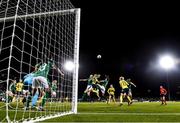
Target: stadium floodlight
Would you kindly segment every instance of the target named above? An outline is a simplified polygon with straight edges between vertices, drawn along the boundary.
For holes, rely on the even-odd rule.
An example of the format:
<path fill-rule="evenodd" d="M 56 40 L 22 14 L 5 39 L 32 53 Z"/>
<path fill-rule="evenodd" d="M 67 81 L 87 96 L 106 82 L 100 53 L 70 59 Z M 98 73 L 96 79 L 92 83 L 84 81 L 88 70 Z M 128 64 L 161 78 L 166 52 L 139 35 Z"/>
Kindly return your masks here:
<path fill-rule="evenodd" d="M 75 65 L 74 64 L 72 61 L 68 61 L 64 64 L 66 65 L 64 66 L 67 71 L 71 71 L 74 70 Z"/>
<path fill-rule="evenodd" d="M 168 88 L 168 95 L 169 101 L 171 99 L 170 94 L 170 87 L 169 83 L 170 85 L 168 75 L 169 70 L 175 67 L 175 60 L 172 56 L 168 55 L 165 55 L 161 57 L 159 61 L 160 66 L 164 69 L 166 70 L 166 80 Z"/>
<path fill-rule="evenodd" d="M 173 57 L 168 55 L 164 55 L 166 56 L 161 57 L 159 62 L 161 67 L 167 70 L 168 70 L 174 67 L 175 65 L 175 61 Z"/>

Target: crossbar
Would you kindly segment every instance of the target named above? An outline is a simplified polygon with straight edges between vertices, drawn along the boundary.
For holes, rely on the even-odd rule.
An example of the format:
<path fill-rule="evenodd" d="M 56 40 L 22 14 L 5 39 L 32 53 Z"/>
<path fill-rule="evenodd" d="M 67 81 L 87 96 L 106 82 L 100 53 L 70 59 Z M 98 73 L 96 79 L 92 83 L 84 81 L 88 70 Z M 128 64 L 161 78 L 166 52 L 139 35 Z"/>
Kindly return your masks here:
<path fill-rule="evenodd" d="M 26 18 L 35 17 L 33 18 L 41 16 L 54 15 L 64 15 L 73 13 L 77 10 L 79 9 L 69 9 L 67 10 L 54 11 L 50 12 L 38 13 L 33 14 L 21 15 L 14 16 L 16 15 L 10 17 L 0 18 L 0 22 L 7 21 L 11 21 L 15 19 L 16 17 L 16 21 L 17 20 L 25 18 L 28 19 Z"/>

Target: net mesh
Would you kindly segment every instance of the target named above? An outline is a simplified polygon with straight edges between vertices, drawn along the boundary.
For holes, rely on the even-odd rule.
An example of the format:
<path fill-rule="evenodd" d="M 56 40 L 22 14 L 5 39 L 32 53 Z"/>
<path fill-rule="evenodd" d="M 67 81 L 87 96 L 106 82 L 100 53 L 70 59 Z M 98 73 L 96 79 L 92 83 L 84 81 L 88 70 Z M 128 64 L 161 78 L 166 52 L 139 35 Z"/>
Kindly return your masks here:
<path fill-rule="evenodd" d="M 73 88 L 74 72 L 69 72 L 65 70 L 63 66 L 67 60 L 75 61 L 75 56 L 77 52 L 75 48 L 76 22 L 76 12 L 73 6 L 69 0 L 1 0 L 0 3 L 0 74 L 0 88 L 1 92 L 0 103 L 0 111 L 2 114 L 0 117 L 0 121 L 6 121 L 8 116 L 11 121 L 18 121 L 29 120 L 68 112 L 72 111 L 72 102 L 73 94 L 72 96 Z M 50 66 L 47 76 L 42 76 L 46 79 L 48 87 L 44 87 L 43 81 L 32 78 L 32 80 L 27 83 L 25 82 L 26 76 L 46 68 L 51 61 L 53 66 Z M 34 106 L 33 104 L 33 100 L 37 94 L 39 99 L 36 99 Z M 39 83 L 41 85 L 33 87 L 33 83 Z M 23 87 L 21 91 L 21 84 L 18 83 L 23 83 Z M 37 69 L 36 65 L 40 65 Z M 34 76 L 39 78 L 39 75 Z"/>

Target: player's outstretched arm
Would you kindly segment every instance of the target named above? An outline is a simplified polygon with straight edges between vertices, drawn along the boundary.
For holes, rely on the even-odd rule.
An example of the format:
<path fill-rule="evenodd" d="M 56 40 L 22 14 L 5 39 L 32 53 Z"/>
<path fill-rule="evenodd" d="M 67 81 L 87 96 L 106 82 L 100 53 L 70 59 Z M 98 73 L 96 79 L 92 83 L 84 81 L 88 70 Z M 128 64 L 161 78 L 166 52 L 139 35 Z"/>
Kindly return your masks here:
<path fill-rule="evenodd" d="M 137 86 L 133 83 L 131 81 L 130 84 L 134 86 L 135 87 Z"/>
<path fill-rule="evenodd" d="M 79 79 L 79 81 L 87 81 L 89 79 Z"/>
<path fill-rule="evenodd" d="M 53 65 L 56 70 L 63 76 L 64 76 L 64 74 L 55 64 Z"/>
<path fill-rule="evenodd" d="M 99 81 L 97 82 L 99 83 L 104 82 L 106 80 L 101 80 Z"/>
<path fill-rule="evenodd" d="M 58 72 L 63 76 L 64 76 L 64 73 L 58 68 L 57 67 Z"/>

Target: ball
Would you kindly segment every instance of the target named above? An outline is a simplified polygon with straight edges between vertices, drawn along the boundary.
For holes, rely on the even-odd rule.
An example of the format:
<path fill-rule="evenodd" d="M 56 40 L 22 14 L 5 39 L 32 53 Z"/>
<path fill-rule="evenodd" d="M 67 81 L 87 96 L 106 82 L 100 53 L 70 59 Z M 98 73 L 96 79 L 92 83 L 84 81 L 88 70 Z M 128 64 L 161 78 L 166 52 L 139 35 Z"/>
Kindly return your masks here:
<path fill-rule="evenodd" d="M 101 59 L 101 55 L 97 55 L 97 59 Z"/>

